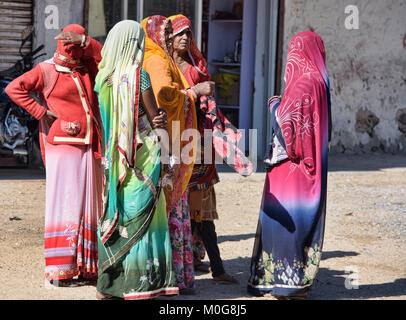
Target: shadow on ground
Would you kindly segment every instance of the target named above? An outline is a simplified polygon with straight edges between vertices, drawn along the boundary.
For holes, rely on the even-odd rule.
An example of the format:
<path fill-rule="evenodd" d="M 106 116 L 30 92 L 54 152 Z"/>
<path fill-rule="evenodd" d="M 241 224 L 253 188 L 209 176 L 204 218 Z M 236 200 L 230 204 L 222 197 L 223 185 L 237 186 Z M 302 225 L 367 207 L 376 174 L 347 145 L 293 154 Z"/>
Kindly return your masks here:
<path fill-rule="evenodd" d="M 45 170 L 43 169 L 28 168 L 20 167 L 0 167 L 0 180 L 32 180 L 45 179 Z"/>
<path fill-rule="evenodd" d="M 326 300 L 373 299 L 377 299 L 390 297 L 396 300 L 396 297 L 403 296 L 406 294 L 406 278 L 397 279 L 393 282 L 388 283 L 364 285 L 359 285 L 350 278 L 350 274 L 340 270 L 332 270 L 320 267 L 316 281 L 309 294 L 309 300 Z"/>
<path fill-rule="evenodd" d="M 406 294 L 406 279 L 398 279 L 394 282 L 378 284 L 362 285 L 356 286 L 356 282 L 351 279 L 350 274 L 342 270 L 333 270 L 325 268 L 320 268 L 318 272 L 316 280 L 309 293 L 307 300 L 335 300 L 366 299 L 376 299 L 388 297 L 395 298 Z M 223 261 L 226 271 L 231 274 L 239 280 L 239 284 L 235 285 L 213 284 L 212 279 L 202 278 L 201 274 L 196 274 L 196 282 L 197 294 L 188 296 L 180 296 L 171 299 L 179 300 L 224 299 L 250 299 L 255 297 L 247 293 L 247 284 L 250 273 L 250 267 L 251 259 L 246 257 L 239 257 L 239 258 Z M 334 258 L 339 258 L 359 255 L 357 252 L 336 251 L 323 252 L 323 260 Z"/>
<path fill-rule="evenodd" d="M 353 155 L 349 155 L 336 154 L 329 156 L 329 171 L 373 171 L 382 169 L 397 168 L 406 168 L 406 154 L 400 154 L 396 155 L 388 154 L 375 154 Z"/>
<path fill-rule="evenodd" d="M 229 241 L 233 242 L 237 242 L 243 240 L 245 240 L 256 237 L 255 236 L 255 234 L 251 233 L 253 234 L 248 234 L 232 235 L 222 236 L 218 236 L 218 243 Z"/>
<path fill-rule="evenodd" d="M 316 280 L 309 294 L 309 300 L 321 300 L 374 299 L 389 297 L 395 298 L 406 294 L 406 279 L 397 279 L 396 281 L 388 283 L 359 285 L 355 280 L 356 276 L 349 271 L 337 270 L 333 270 L 325 268 L 320 268 L 318 272 Z M 322 253 L 322 260 L 355 256 L 359 255 L 359 252 L 349 251 L 328 251 Z M 363 279 L 359 279 L 360 283 Z"/>
<path fill-rule="evenodd" d="M 358 252 L 350 251 L 328 251 L 322 253 L 322 260 L 325 260 L 333 258 L 339 258 L 353 256 L 358 256 L 359 254 Z"/>

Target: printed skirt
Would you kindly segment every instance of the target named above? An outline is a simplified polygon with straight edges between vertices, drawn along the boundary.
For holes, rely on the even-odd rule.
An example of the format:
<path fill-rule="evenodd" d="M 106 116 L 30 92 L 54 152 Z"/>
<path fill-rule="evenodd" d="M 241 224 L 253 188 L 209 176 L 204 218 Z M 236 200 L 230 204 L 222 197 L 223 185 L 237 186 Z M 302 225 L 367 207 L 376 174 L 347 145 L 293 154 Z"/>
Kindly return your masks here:
<path fill-rule="evenodd" d="M 168 220 L 171 243 L 174 268 L 179 289 L 195 289 L 194 275 L 193 256 L 192 234 L 191 229 L 190 212 L 188 202 L 188 193 L 186 191 L 174 208 L 170 212 Z"/>

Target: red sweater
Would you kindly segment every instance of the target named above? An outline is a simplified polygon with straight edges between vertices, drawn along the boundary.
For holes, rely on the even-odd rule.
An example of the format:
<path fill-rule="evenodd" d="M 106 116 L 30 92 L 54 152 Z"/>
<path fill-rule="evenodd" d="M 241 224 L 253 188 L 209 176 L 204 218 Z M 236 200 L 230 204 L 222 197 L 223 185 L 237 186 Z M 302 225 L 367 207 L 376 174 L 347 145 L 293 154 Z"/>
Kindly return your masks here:
<path fill-rule="evenodd" d="M 25 109 L 38 120 L 46 114 L 46 106 L 58 115 L 51 127 L 46 139 L 50 144 L 63 144 L 92 145 L 96 157 L 100 157 L 101 122 L 97 96 L 93 89 L 98 69 L 98 64 L 101 60 L 101 51 L 102 45 L 94 39 L 90 39 L 89 44 L 85 47 L 84 62 L 84 67 L 71 70 L 58 66 L 49 61 L 41 63 L 29 71 L 12 81 L 5 89 L 9 97 L 18 105 Z M 46 103 L 45 107 L 40 104 L 29 95 L 33 92 L 41 93 Z"/>

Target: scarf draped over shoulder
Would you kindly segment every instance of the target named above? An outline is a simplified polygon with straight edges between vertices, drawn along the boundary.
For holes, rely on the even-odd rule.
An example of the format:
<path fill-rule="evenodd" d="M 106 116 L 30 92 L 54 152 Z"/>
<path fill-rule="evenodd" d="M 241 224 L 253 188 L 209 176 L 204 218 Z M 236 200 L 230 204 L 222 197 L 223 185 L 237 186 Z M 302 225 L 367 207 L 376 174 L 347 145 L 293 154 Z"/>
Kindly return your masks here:
<path fill-rule="evenodd" d="M 186 91 L 189 86 L 187 81 L 173 61 L 170 55 L 165 42 L 165 29 L 170 20 L 162 16 L 152 16 L 143 20 L 141 24 L 145 31 L 146 36 L 145 47 L 145 57 L 143 67 L 150 75 L 153 90 L 159 107 L 166 110 L 168 118 L 168 132 L 173 144 L 173 152 L 180 160 L 180 166 L 177 177 L 174 179 L 172 188 L 164 187 L 167 203 L 167 213 L 173 208 L 186 190 L 190 178 L 192 174 L 196 153 L 197 142 L 196 139 L 188 140 L 189 134 L 187 129 L 197 129 L 196 113 L 194 100 L 192 95 Z M 179 148 L 175 147 L 179 144 Z"/>
<path fill-rule="evenodd" d="M 284 146 L 288 158 L 291 162 L 291 175 L 298 167 L 308 182 L 308 190 L 313 190 L 313 196 L 318 195 L 325 187 L 327 179 L 327 165 L 328 149 L 331 136 L 331 111 L 330 88 L 325 61 L 325 49 L 321 37 L 311 31 L 297 33 L 290 41 L 285 71 L 285 91 L 276 112 L 277 124 L 283 138 L 281 142 Z M 278 97 L 272 97 L 269 101 L 271 107 L 275 107 Z"/>
<path fill-rule="evenodd" d="M 136 138 L 138 114 L 138 109 L 140 98 L 140 72 L 143 61 L 145 37 L 143 29 L 138 22 L 126 20 L 116 24 L 109 33 L 102 51 L 102 60 L 99 65 L 99 70 L 96 80 L 95 90 L 98 94 L 102 121 L 104 130 L 102 144 L 104 158 L 105 176 L 104 218 L 107 222 L 102 229 L 101 238 L 103 242 L 107 241 L 117 225 L 119 217 L 118 202 L 118 193 L 129 168 L 133 168 L 136 160 L 136 149 L 137 143 Z"/>
<path fill-rule="evenodd" d="M 200 134 L 203 136 L 205 128 L 213 131 L 212 141 L 216 154 L 226 163 L 238 173 L 243 176 L 250 176 L 253 172 L 254 166 L 245 154 L 239 147 L 240 142 L 244 135 L 226 118 L 216 104 L 214 97 L 208 96 L 202 96 L 196 104 L 196 108 L 198 112 Z M 191 31 L 191 38 L 190 47 L 188 53 L 192 65 L 189 65 L 184 75 L 187 80 L 190 87 L 202 82 L 209 81 L 211 77 L 207 67 L 207 63 L 199 49 L 194 38 L 192 26 L 190 20 L 183 15 L 180 14 L 169 17 L 173 28 L 173 35 L 178 34 L 187 29 Z M 200 180 L 204 181 L 208 177 L 198 178 L 196 176 L 195 180 Z M 212 162 L 216 161 L 213 155 Z"/>

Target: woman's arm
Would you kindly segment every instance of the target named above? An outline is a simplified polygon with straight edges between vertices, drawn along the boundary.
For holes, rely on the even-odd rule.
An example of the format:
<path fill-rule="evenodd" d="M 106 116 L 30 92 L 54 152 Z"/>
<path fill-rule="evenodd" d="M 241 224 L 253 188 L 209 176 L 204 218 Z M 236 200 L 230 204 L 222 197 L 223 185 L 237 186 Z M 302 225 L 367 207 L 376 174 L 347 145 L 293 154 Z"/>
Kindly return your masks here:
<path fill-rule="evenodd" d="M 93 60 L 93 61 L 97 68 L 99 64 L 102 59 L 101 52 L 101 51 L 103 47 L 101 43 L 87 35 L 87 39 L 83 48 L 84 50 L 84 54 L 83 59 L 86 60 Z"/>
<path fill-rule="evenodd" d="M 141 94 L 141 98 L 145 111 L 153 129 L 157 129 L 157 133 L 160 134 L 160 130 L 164 130 L 161 135 L 167 135 L 168 139 L 168 143 L 161 143 L 161 145 L 164 149 L 164 154 L 171 155 L 172 148 L 171 141 L 167 132 L 167 120 L 166 111 L 163 109 L 158 109 L 154 94 L 151 86 Z"/>
<path fill-rule="evenodd" d="M 194 91 L 195 92 L 197 97 L 203 96 L 204 95 L 211 96 L 214 94 L 214 90 L 215 82 L 211 81 L 206 81 L 199 83 L 192 87 L 190 89 Z"/>
<path fill-rule="evenodd" d="M 83 35 L 72 32 L 62 32 L 53 39 L 58 40 L 64 42 L 62 43 L 79 45 L 83 48 L 84 52 L 84 59 L 93 58 L 97 64 L 102 60 L 101 54 L 102 44 L 96 40 L 87 35 Z"/>
<path fill-rule="evenodd" d="M 5 89 L 8 96 L 12 99 L 14 103 L 23 108 L 38 120 L 47 114 L 47 109 L 43 106 L 38 103 L 30 96 L 30 92 L 42 92 L 43 88 L 43 81 L 41 68 L 38 64 L 36 67 L 20 76 L 12 81 Z"/>
<path fill-rule="evenodd" d="M 88 61 L 88 67 L 90 68 L 94 78 L 97 75 L 98 65 L 102 59 L 101 53 L 102 47 L 103 47 L 101 43 L 94 39 L 89 36 L 85 36 L 72 32 L 62 32 L 53 39 L 61 41 L 64 43 L 79 45 L 83 48 L 83 60 Z M 90 59 L 93 63 L 89 63 Z"/>
<path fill-rule="evenodd" d="M 158 109 L 158 108 L 152 88 L 153 87 L 150 87 L 141 94 L 141 99 L 148 118 L 151 124 L 154 129 L 158 128 L 162 128 L 166 129 L 167 120 L 166 116 L 166 112 L 162 109 Z"/>

